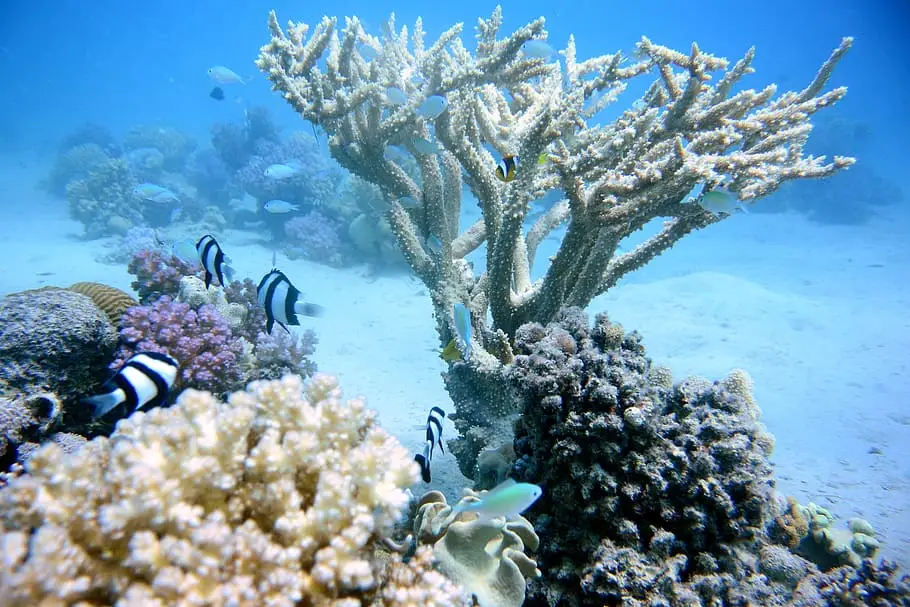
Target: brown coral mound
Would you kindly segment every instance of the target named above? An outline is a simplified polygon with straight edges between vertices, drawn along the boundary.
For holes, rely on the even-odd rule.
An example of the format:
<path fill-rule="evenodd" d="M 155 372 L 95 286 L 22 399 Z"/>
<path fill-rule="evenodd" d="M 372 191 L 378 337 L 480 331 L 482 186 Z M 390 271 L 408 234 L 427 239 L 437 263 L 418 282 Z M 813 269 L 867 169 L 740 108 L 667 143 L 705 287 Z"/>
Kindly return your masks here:
<path fill-rule="evenodd" d="M 108 317 L 113 325 L 119 326 L 120 320 L 123 314 L 128 308 L 139 305 L 138 301 L 127 293 L 121 290 L 102 283 L 92 282 L 78 282 L 68 287 L 71 290 L 89 297 Z"/>

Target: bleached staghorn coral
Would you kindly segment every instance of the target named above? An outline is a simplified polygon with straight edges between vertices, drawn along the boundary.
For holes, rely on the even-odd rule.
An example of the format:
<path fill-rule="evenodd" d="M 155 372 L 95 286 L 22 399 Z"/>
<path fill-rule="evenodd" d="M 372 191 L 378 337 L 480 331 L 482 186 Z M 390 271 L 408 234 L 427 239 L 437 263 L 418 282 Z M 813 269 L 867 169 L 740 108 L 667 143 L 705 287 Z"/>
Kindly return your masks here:
<path fill-rule="evenodd" d="M 304 388 L 296 375 L 277 380 L 251 383 L 247 392 L 233 393 L 225 405 L 204 392 L 185 390 L 174 407 L 136 414 L 120 422 L 111 438 L 95 438 L 75 454 L 64 457 L 59 446 L 44 447 L 30 458 L 27 473 L 0 492 L 0 605 L 68 604 L 72 603 L 150 605 L 459 605 L 459 590 L 432 571 L 426 557 L 406 566 L 397 558 L 386 567 L 374 555 L 375 543 L 385 537 L 408 503 L 404 488 L 418 480 L 417 468 L 406 449 L 376 424 L 375 414 L 357 400 L 342 402 L 335 379 L 318 375 Z"/>
<path fill-rule="evenodd" d="M 700 183 L 706 193 L 721 185 L 747 203 L 767 195 L 789 179 L 826 177 L 854 161 L 838 156 L 831 161 L 802 154 L 811 129 L 810 115 L 844 97 L 846 87 L 822 92 L 833 70 L 853 41 L 845 37 L 805 90 L 777 95 L 776 86 L 735 91 L 752 68 L 753 48 L 735 64 L 701 51 L 695 43 L 686 54 L 641 39 L 633 63 L 618 53 L 577 60 L 574 38 L 570 37 L 559 62 L 521 52 L 525 42 L 547 38 L 542 17 L 499 39 L 502 16 L 498 6 L 489 19 L 478 21 L 474 54 L 463 45 L 459 23 L 427 47 L 420 19 L 411 33 L 390 19 L 379 38 L 366 32 L 357 18 L 348 18 L 340 32 L 336 18 L 325 17 L 314 27 L 292 23 L 283 31 L 273 11 L 268 19 L 273 38 L 262 50 L 257 64 L 299 114 L 327 131 L 331 153 L 342 165 L 381 188 L 389 203 L 388 216 L 407 260 L 432 293 L 442 345 L 454 337 L 452 305 L 463 301 L 471 311 L 475 346 L 469 362 L 452 364 L 448 385 L 459 411 L 458 430 L 488 429 L 513 411 L 502 382 L 503 366 L 512 362 L 512 344 L 517 328 L 527 322 L 549 323 L 564 306 L 584 307 L 629 272 L 641 267 L 685 236 L 722 218 L 685 200 Z M 631 79 L 653 73 L 657 77 L 644 96 L 609 125 L 594 124 L 595 115 L 618 98 Z M 531 281 L 531 268 L 538 246 L 552 231 L 567 223 L 567 231 L 542 280 Z M 564 196 L 524 234 L 522 228 L 530 202 L 555 189 Z M 458 233 L 463 182 L 482 206 L 482 219 Z M 657 218 L 666 219 L 661 231 L 627 253 L 618 253 L 618 242 Z M 390 145 L 406 146 L 420 166 L 420 181 L 413 179 L 386 153 Z M 515 181 L 503 184 L 493 176 L 497 160 L 510 153 L 522 158 Z M 487 272 L 477 276 L 463 258 L 485 243 Z M 432 120 L 419 110 L 426 98 L 444 95 L 447 108 Z M 399 106 L 388 87 L 400 88 L 407 100 Z M 431 154 L 422 141 L 435 136 L 436 151 Z M 420 203 L 401 206 L 402 196 Z"/>
<path fill-rule="evenodd" d="M 745 202 L 770 194 L 785 180 L 827 176 L 853 162 L 838 156 L 831 163 L 801 153 L 811 128 L 810 115 L 844 97 L 845 87 L 821 93 L 832 71 L 853 40 L 845 38 L 806 89 L 775 96 L 776 86 L 732 92 L 752 70 L 753 48 L 731 68 L 727 60 L 703 53 L 695 43 L 688 55 L 641 39 L 634 64 L 619 53 L 578 61 L 571 36 L 559 62 L 523 55 L 523 43 L 548 37 L 541 17 L 502 39 L 497 38 L 502 18 L 499 7 L 488 20 L 478 20 L 476 49 L 472 55 L 461 42 L 462 24 L 455 25 L 427 48 L 419 18 L 412 33 L 389 20 L 380 39 L 366 32 L 355 16 L 339 32 L 336 18 L 325 17 L 315 26 L 290 23 L 285 34 L 272 11 L 269 22 L 273 40 L 263 48 L 257 64 L 300 114 L 329 132 L 332 155 L 354 173 L 380 186 L 390 202 L 389 214 L 409 263 L 432 290 L 441 318 L 449 320 L 453 301 L 469 302 L 475 319 L 483 319 L 489 306 L 494 325 L 479 338 L 487 348 L 528 320 L 547 323 L 563 305 L 583 305 L 690 232 L 719 220 L 712 214 L 682 201 L 698 182 L 717 187 L 722 181 Z M 627 80 L 653 72 L 659 75 L 642 99 L 609 125 L 590 124 L 590 119 L 624 92 Z M 544 279 L 532 283 L 529 270 L 538 245 L 554 228 L 568 222 L 567 234 Z M 555 188 L 566 196 L 524 236 L 520 228 L 530 202 Z M 618 241 L 656 217 L 669 218 L 662 232 L 632 251 L 616 256 Z M 483 220 L 457 234 L 463 178 L 482 206 Z M 516 154 L 524 160 L 513 183 L 502 184 L 493 177 L 497 160 L 483 147 L 488 142 L 501 154 Z M 406 145 L 421 166 L 421 185 L 383 154 L 391 144 Z M 486 241 L 488 273 L 477 278 L 466 271 L 461 259 Z M 432 95 L 446 96 L 447 110 L 433 120 L 426 119 L 416 110 Z M 428 138 L 431 126 L 441 147 L 436 154 L 424 154 L 412 144 L 415 137 Z M 426 251 L 421 243 L 431 233 L 442 240 L 442 255 Z M 387 87 L 398 87 L 408 96 L 400 107 L 385 98 Z M 419 209 L 405 209 L 395 201 L 407 195 L 422 203 Z M 714 84 L 710 73 L 724 71 Z M 545 152 L 549 162 L 535 162 Z"/>

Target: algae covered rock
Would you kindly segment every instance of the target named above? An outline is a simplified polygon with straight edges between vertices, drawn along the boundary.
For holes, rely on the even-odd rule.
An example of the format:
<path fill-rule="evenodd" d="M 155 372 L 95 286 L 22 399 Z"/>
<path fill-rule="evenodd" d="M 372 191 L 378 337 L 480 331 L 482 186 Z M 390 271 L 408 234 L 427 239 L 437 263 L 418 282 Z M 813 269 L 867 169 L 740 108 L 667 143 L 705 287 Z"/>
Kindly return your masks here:
<path fill-rule="evenodd" d="M 112 358 L 118 339 L 117 331 L 106 314 L 87 296 L 65 289 L 52 288 L 9 294 L 0 301 L 0 391 L 6 394 L 30 394 L 47 391 L 55 393 L 63 403 L 84 395 L 96 386 Z"/>

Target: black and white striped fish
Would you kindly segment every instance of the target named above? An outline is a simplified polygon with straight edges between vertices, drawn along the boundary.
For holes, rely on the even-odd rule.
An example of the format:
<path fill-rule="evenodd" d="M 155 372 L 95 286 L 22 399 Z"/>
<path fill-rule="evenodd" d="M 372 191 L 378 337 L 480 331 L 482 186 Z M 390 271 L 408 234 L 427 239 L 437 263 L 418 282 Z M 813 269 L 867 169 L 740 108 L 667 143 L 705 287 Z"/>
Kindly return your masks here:
<path fill-rule="evenodd" d="M 443 409 L 434 405 L 431 409 L 427 419 L 426 428 L 426 441 L 423 452 L 415 455 L 415 461 L 420 465 L 422 478 L 424 482 L 429 483 L 431 480 L 431 475 L 430 464 L 432 460 L 435 446 L 438 445 L 442 454 L 444 454 L 443 444 L 441 439 L 442 429 L 442 421 L 446 415 Z"/>
<path fill-rule="evenodd" d="M 212 281 L 213 275 L 217 280 L 218 285 L 224 286 L 233 279 L 233 268 L 228 264 L 232 261 L 225 256 L 220 246 L 216 240 L 212 235 L 206 234 L 196 244 L 196 249 L 205 272 L 205 285 L 207 290 Z"/>
<path fill-rule="evenodd" d="M 103 385 L 105 391 L 101 394 L 83 399 L 82 402 L 93 407 L 92 417 L 102 416 L 124 402 L 127 416 L 138 409 L 159 406 L 166 401 L 169 390 L 176 380 L 179 364 L 174 358 L 166 354 L 154 352 L 139 352 L 130 357 L 110 380 Z"/>
<path fill-rule="evenodd" d="M 257 288 L 257 298 L 260 305 L 266 310 L 267 332 L 270 333 L 276 322 L 289 332 L 288 325 L 300 325 L 298 315 L 313 317 L 322 316 L 323 308 L 318 305 L 300 300 L 300 291 L 294 287 L 284 273 L 277 269 L 273 269 L 263 277 Z"/>

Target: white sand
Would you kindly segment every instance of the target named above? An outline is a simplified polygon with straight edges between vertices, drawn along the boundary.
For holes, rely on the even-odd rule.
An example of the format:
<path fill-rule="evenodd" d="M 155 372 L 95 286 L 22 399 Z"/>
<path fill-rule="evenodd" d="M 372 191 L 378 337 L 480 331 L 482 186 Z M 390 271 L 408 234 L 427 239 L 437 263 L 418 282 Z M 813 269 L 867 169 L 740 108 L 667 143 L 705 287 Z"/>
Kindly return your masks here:
<path fill-rule="evenodd" d="M 736 367 L 746 368 L 755 380 L 755 391 L 769 429 L 777 437 L 775 460 L 781 493 L 828 507 L 844 519 L 860 515 L 871 521 L 885 541 L 881 555 L 910 564 L 910 376 L 907 365 L 910 360 L 910 261 L 907 220 L 841 228 L 813 226 L 797 216 L 751 214 L 737 217 L 692 236 L 592 305 L 591 311 L 608 310 L 612 319 L 639 330 L 654 362 L 672 367 L 677 378 L 693 373 L 717 380 Z M 363 268 L 340 270 L 279 257 L 279 265 L 308 298 L 327 307 L 326 317 L 308 322 L 320 339 L 315 358 L 321 371 L 339 376 L 347 396 L 367 395 L 369 404 L 380 412 L 382 424 L 416 452 L 422 446 L 426 413 L 435 403 L 452 410 L 440 376 L 445 366 L 439 359 L 432 308 L 422 283 L 404 276 L 371 278 Z M 5 161 L 0 172 L 0 243 L 0 294 L 51 284 L 67 285 L 80 280 L 95 280 L 128 290 L 130 279 L 125 267 L 97 264 L 106 242 L 80 240 L 81 225 L 67 218 L 66 204 L 34 189 L 40 176 Z M 255 234 L 228 231 L 220 240 L 241 276 L 258 280 L 271 266 L 271 251 L 256 243 Z M 433 462 L 434 486 L 454 495 L 465 484 L 451 455 L 436 454 Z M 444 438 L 453 436 L 453 427 L 447 422 Z"/>

